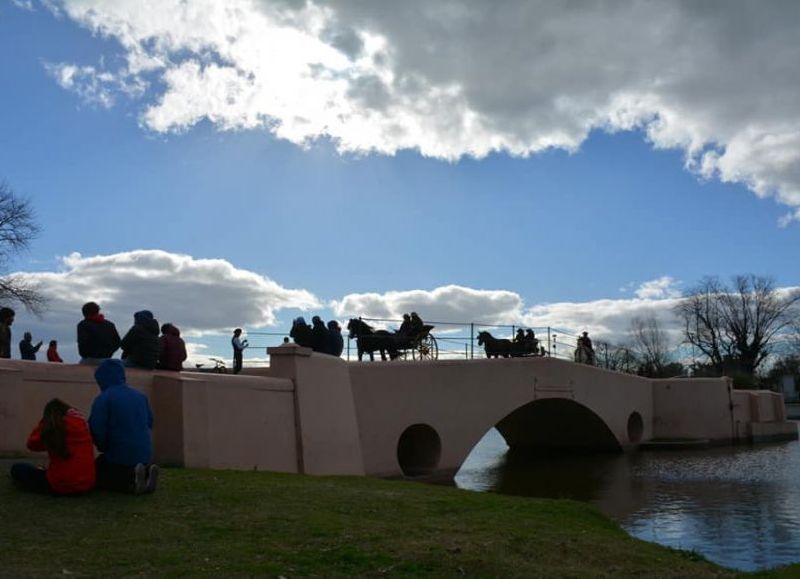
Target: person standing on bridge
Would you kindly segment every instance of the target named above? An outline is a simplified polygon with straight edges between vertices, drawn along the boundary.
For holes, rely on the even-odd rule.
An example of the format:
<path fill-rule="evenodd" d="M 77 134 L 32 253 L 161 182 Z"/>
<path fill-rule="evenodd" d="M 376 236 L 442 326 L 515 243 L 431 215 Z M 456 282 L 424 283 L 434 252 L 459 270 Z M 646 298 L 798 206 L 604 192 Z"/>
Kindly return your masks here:
<path fill-rule="evenodd" d="M 25 360 L 36 361 L 36 354 L 41 347 L 43 342 L 41 341 L 34 345 L 32 341 L 32 334 L 29 332 L 25 332 L 23 338 L 19 344 L 21 359 Z"/>
<path fill-rule="evenodd" d="M 0 358 L 11 358 L 11 326 L 13 323 L 15 316 L 15 311 L 8 307 L 2 307 L 0 310 Z"/>
<path fill-rule="evenodd" d="M 237 374 L 241 372 L 243 365 L 243 352 L 249 345 L 247 339 L 241 340 L 240 337 L 242 333 L 242 328 L 235 328 L 231 342 L 233 349 L 233 373 Z"/>

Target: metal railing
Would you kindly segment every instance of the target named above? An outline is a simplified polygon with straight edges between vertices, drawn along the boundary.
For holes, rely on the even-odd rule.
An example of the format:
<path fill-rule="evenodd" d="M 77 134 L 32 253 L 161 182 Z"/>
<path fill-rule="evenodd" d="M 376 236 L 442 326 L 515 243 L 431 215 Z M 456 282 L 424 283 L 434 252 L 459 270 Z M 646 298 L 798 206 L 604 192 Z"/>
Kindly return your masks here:
<path fill-rule="evenodd" d="M 540 346 L 545 347 L 545 355 L 565 359 L 572 359 L 577 333 L 571 330 L 549 326 L 530 326 L 523 324 L 501 324 L 481 322 L 450 322 L 425 320 L 426 324 L 434 325 L 434 329 L 431 333 L 435 338 L 439 347 L 439 357 L 443 359 L 470 359 L 483 356 L 482 348 L 477 345 L 477 335 L 481 330 L 490 331 L 495 338 L 514 339 L 518 329 L 531 329 L 535 334 Z M 274 332 L 250 331 L 246 333 L 250 343 L 249 350 L 262 349 L 279 345 L 289 338 L 289 332 Z M 357 318 L 381 329 L 393 330 L 400 326 L 403 319 L 359 317 Z M 344 355 L 348 361 L 355 356 L 357 348 L 353 340 L 347 334 L 347 330 L 343 328 L 345 343 Z M 565 336 L 570 336 L 569 341 L 565 340 Z"/>

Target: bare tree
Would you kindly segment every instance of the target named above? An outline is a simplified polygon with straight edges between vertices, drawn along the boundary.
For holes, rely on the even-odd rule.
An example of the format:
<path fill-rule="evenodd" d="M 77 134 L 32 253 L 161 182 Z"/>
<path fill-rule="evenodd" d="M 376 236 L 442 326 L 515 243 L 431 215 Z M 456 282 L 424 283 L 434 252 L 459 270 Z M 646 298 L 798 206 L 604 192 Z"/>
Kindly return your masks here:
<path fill-rule="evenodd" d="M 6 182 L 0 182 L 0 301 L 15 301 L 23 304 L 26 308 L 35 313 L 40 313 L 45 304 L 45 300 L 36 285 L 22 276 L 6 274 L 11 260 L 18 253 L 28 248 L 30 243 L 40 232 L 29 200 L 20 198 Z"/>
<path fill-rule="evenodd" d="M 727 287 L 716 278 L 705 278 L 680 301 L 675 310 L 683 322 L 685 339 L 705 356 L 718 373 L 732 371 L 752 375 L 771 352 L 777 335 L 786 330 L 794 319 L 794 309 L 800 300 L 800 292 L 778 292 L 771 278 L 749 274 L 733 277 L 733 286 Z"/>
<path fill-rule="evenodd" d="M 630 333 L 636 355 L 639 361 L 639 368 L 638 373 L 644 376 L 655 377 L 663 376 L 667 367 L 671 364 L 672 360 L 669 348 L 669 340 L 667 334 L 662 330 L 656 317 L 651 315 L 646 317 L 634 317 L 630 323 Z"/>
<path fill-rule="evenodd" d="M 625 373 L 636 374 L 639 366 L 639 361 L 631 347 L 624 345 L 617 345 L 603 341 L 596 341 L 596 349 L 597 365 L 607 369 Z"/>

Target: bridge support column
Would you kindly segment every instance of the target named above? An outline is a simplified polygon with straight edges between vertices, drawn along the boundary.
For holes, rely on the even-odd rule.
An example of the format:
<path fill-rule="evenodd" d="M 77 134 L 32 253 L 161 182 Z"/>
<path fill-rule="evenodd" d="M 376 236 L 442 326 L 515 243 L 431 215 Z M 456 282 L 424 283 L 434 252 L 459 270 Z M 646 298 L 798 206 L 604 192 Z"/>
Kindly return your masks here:
<path fill-rule="evenodd" d="M 291 344 L 285 344 L 279 347 L 269 348 L 271 376 L 291 379 L 294 384 L 295 422 L 299 473 L 318 475 L 335 474 L 365 475 L 365 472 L 349 369 L 346 362 L 337 357 L 312 352 L 311 349 Z"/>

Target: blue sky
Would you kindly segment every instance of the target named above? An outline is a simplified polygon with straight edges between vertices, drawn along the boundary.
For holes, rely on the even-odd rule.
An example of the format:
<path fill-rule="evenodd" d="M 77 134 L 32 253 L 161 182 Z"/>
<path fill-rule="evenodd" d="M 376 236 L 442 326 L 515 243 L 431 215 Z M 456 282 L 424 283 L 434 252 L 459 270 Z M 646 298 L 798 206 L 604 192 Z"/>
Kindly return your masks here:
<path fill-rule="evenodd" d="M 463 98 L 494 127 L 449 141 L 449 132 L 409 107 L 411 122 L 430 129 L 392 143 L 392 129 L 375 136 L 331 130 L 297 136 L 276 134 L 275 123 L 290 121 L 260 110 L 256 127 L 238 121 L 244 114 L 201 103 L 195 119 L 184 121 L 179 105 L 166 112 L 168 120 L 148 121 L 148 112 L 179 90 L 162 69 L 136 70 L 134 46 L 150 48 L 149 57 L 169 55 L 174 69 L 203 51 L 182 46 L 159 52 L 156 34 L 132 39 L 119 32 L 127 13 L 87 15 L 85 2 L 6 2 L 0 8 L 0 178 L 33 201 L 43 233 L 12 269 L 35 274 L 70 271 L 64 256 L 116 256 L 143 249 L 228 262 L 234 270 L 252 272 L 290 291 L 304 290 L 318 301 L 275 298 L 262 313 L 238 314 L 234 303 L 215 320 L 173 320 L 196 331 L 198 348 L 227 354 L 224 340 L 210 336 L 228 324 L 283 330 L 294 315 L 318 312 L 327 317 L 420 309 L 462 320 L 558 324 L 608 335 L 619 329 L 641 284 L 662 279 L 659 291 L 639 298 L 665 301 L 706 274 L 768 273 L 782 286 L 800 286 L 796 257 L 800 228 L 790 217 L 799 205 L 793 183 L 798 151 L 785 144 L 789 161 L 764 162 L 771 150 L 742 155 L 742 135 L 730 133 L 717 109 L 680 122 L 675 112 L 688 110 L 684 102 L 645 113 L 633 124 L 592 121 L 578 131 L 568 121 L 549 118 L 547 110 L 523 108 L 516 118 L 514 99 L 479 93 Z M 47 339 L 52 333 L 69 347 L 75 321 L 67 313 L 82 301 L 73 295 L 56 297 L 55 310 L 39 321 L 22 317 L 17 326 L 30 325 Z M 352 18 L 352 30 L 383 30 L 386 43 L 396 42 L 395 74 L 403 67 L 404 30 L 381 28 L 382 14 L 354 15 L 351 2 L 331 3 L 340 24 Z M 680 134 L 700 135 L 700 152 L 722 152 L 722 163 L 706 175 L 686 160 L 704 161 Z M 468 306 L 443 309 L 433 291 L 450 285 L 474 292 Z M 601 301 L 617 321 L 581 318 L 578 313 Z M 466 87 L 474 71 L 454 60 L 446 75 L 450 84 L 461 74 Z M 98 277 L 106 295 L 128 291 L 120 277 Z M 127 327 L 129 301 L 110 299 L 111 313 Z M 218 47 L 198 60 L 205 67 L 234 59 Z M 70 84 L 59 74 L 72 64 L 93 69 Z M 494 292 L 516 295 L 502 309 L 481 308 L 498 297 Z M 773 120 L 754 113 L 747 126 L 774 127 Z M 796 86 L 775 88 L 797 104 Z M 138 93 L 123 88 L 138 79 L 148 84 Z M 169 291 L 156 282 L 136 295 Z M 518 100 L 544 97 L 520 88 Z M 415 68 L 435 86 L 433 71 Z M 742 66 L 732 77 L 756 74 Z M 487 82 L 506 80 L 487 70 Z M 575 304 L 548 312 L 547 304 Z M 768 199 L 753 194 L 762 184 Z M 384 301 L 380 308 L 362 294 Z M 155 312 L 165 322 L 171 312 Z M 57 292 L 60 281 L 48 278 Z"/>

